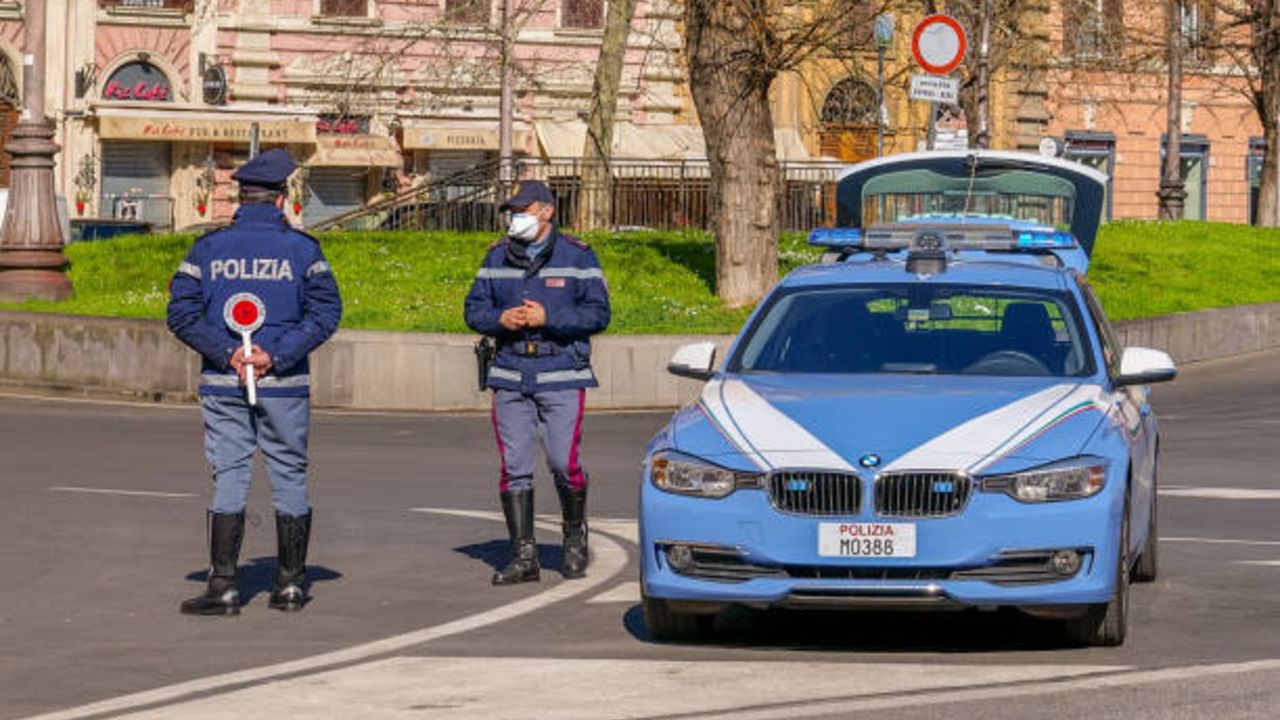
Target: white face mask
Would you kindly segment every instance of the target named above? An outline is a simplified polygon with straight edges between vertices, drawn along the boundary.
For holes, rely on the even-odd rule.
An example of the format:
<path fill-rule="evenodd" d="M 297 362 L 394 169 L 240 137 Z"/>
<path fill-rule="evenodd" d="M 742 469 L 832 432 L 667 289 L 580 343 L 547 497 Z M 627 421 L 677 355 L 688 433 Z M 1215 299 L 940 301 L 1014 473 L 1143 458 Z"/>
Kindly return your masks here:
<path fill-rule="evenodd" d="M 540 227 L 540 222 L 537 216 L 529 213 L 514 213 L 511 217 L 509 227 L 509 237 L 514 240 L 526 243 L 532 242 L 537 238 Z"/>

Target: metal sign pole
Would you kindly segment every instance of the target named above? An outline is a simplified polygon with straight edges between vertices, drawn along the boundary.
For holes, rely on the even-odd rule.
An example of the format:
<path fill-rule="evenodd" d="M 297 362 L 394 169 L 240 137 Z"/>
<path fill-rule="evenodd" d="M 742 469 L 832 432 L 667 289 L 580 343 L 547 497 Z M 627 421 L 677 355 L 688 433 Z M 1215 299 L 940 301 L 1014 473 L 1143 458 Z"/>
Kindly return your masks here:
<path fill-rule="evenodd" d="M 937 114 L 938 102 L 929 102 L 929 114 L 927 136 L 927 150 L 931 151 L 935 149 L 937 129 Z"/>
<path fill-rule="evenodd" d="M 254 158 L 259 154 L 260 144 L 260 127 L 258 122 L 252 122 L 250 130 L 250 148 L 249 153 L 250 159 Z"/>

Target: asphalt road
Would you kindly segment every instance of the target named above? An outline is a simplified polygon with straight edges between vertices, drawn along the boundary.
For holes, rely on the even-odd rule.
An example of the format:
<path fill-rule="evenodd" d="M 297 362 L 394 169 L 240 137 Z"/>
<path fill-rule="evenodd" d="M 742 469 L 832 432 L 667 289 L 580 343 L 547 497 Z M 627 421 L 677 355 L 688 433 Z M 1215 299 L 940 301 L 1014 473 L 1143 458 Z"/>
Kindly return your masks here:
<path fill-rule="evenodd" d="M 557 528 L 548 522 L 540 536 L 545 567 L 543 583 L 495 590 L 487 578 L 506 551 L 496 500 L 496 468 L 488 417 L 317 414 L 312 437 L 315 537 L 310 561 L 314 601 L 303 613 L 286 617 L 265 607 L 274 554 L 274 532 L 265 477 L 255 486 L 240 576 L 250 603 L 239 618 L 188 618 L 177 613 L 178 601 L 199 591 L 204 570 L 203 514 L 209 485 L 195 409 L 0 396 L 0 718 L 49 717 L 223 718 L 244 715 L 341 718 L 771 718 L 814 717 L 1155 718 L 1276 718 L 1280 713 L 1280 404 L 1280 352 L 1196 365 L 1153 396 L 1162 425 L 1161 580 L 1135 587 L 1129 640 L 1119 649 L 1062 649 L 1050 627 L 1004 614 L 866 614 L 737 613 L 727 617 L 715 639 L 696 647 L 649 643 L 636 600 L 635 496 L 640 450 L 666 414 L 599 414 L 587 418 L 584 461 L 592 477 L 593 566 L 587 580 L 563 583 L 558 576 Z M 539 510 L 556 513 L 554 491 L 542 477 Z"/>

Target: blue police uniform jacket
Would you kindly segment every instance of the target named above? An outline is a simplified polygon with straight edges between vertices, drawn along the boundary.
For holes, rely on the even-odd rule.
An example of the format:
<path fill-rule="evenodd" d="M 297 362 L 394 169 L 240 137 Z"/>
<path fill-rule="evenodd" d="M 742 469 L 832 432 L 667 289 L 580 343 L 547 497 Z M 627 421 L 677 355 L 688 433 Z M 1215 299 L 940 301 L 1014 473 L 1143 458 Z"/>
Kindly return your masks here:
<path fill-rule="evenodd" d="M 489 388 L 535 392 L 594 387 L 598 384 L 590 366 L 590 337 L 608 327 L 611 315 L 607 285 L 596 255 L 585 242 L 553 229 L 542 252 L 530 260 L 523 247 L 507 238 L 491 246 L 465 300 L 465 322 L 476 332 L 496 338 L 498 349 L 487 379 Z M 501 312 L 521 305 L 528 298 L 546 307 L 545 326 L 510 332 L 499 325 Z"/>
<path fill-rule="evenodd" d="M 229 362 L 234 351 L 243 344 L 239 333 L 228 328 L 224 316 L 224 305 L 231 296 L 244 292 L 255 294 L 265 304 L 265 322 L 251 337 L 272 359 L 273 369 L 257 381 L 260 396 L 308 396 L 310 383 L 308 355 L 335 332 L 340 321 L 342 306 L 337 284 L 316 239 L 290 227 L 284 215 L 272 205 L 257 203 L 240 206 L 231 225 L 199 237 L 171 281 L 167 320 L 171 332 L 202 356 L 200 395 L 241 395 L 245 392 Z"/>

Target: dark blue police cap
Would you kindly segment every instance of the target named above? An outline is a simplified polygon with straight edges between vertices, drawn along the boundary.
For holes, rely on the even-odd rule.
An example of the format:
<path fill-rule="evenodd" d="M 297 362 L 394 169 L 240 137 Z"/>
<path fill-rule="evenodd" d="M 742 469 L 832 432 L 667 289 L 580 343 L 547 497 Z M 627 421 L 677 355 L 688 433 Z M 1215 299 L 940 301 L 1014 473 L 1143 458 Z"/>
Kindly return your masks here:
<path fill-rule="evenodd" d="M 238 182 L 242 188 L 256 188 L 270 190 L 284 190 L 288 177 L 299 167 L 287 151 L 278 148 L 265 151 L 250 160 L 233 173 L 232 178 Z"/>
<path fill-rule="evenodd" d="M 537 180 L 527 180 L 516 183 L 514 190 L 514 194 L 500 206 L 499 210 L 507 210 L 513 208 L 525 208 L 537 201 L 549 205 L 554 204 L 555 200 L 553 193 L 545 183 Z"/>

